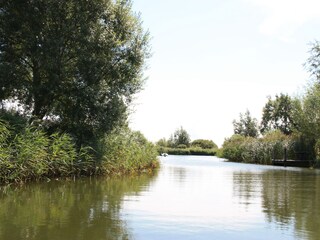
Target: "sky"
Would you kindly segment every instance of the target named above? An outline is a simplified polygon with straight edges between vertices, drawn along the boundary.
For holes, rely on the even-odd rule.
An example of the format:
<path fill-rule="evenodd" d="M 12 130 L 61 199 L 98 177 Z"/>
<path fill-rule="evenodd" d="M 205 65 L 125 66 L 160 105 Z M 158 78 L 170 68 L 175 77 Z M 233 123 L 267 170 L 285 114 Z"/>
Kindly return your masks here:
<path fill-rule="evenodd" d="M 252 116 L 261 120 L 262 110 L 268 96 L 274 97 L 278 93 L 286 93 L 292 96 L 301 94 L 310 77 L 304 65 L 309 55 L 310 44 L 316 40 L 320 40 L 320 6 L 320 0 L 157 0 L 133 0 L 133 10 L 141 15 L 144 29 L 150 31 L 151 58 L 147 60 L 147 66 L 144 75 L 147 79 L 143 90 L 136 97 L 129 121 L 132 129 L 141 131 L 148 139 L 154 142 L 162 138 L 169 138 L 174 131 L 181 126 L 190 134 L 191 139 L 211 139 L 220 146 L 226 138 L 233 134 L 232 120 L 239 119 L 239 114 L 249 110 Z"/>

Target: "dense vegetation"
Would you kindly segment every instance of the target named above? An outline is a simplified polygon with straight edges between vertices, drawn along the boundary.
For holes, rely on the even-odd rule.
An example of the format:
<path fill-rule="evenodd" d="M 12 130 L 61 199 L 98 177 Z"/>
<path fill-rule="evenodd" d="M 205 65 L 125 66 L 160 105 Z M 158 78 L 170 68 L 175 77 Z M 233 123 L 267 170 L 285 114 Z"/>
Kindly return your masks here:
<path fill-rule="evenodd" d="M 148 143 L 141 134 L 129 131 L 126 126 L 129 107 L 133 96 L 142 89 L 143 81 L 142 74 L 145 60 L 149 55 L 148 33 L 143 31 L 139 17 L 131 11 L 131 1 L 85 0 L 70 0 L 66 1 L 46 0 L 21 1 L 9 0 L 0 2 L 0 95 L 1 145 L 0 160 L 2 181 L 22 181 L 46 177 L 90 174 L 120 170 L 142 168 L 152 162 L 156 157 L 152 144 Z"/>
<path fill-rule="evenodd" d="M 212 140 L 200 139 L 195 140 L 191 141 L 190 137 L 187 131 L 181 127 L 175 131 L 167 141 L 165 138 L 159 140 L 156 144 L 158 149 L 159 154 L 165 153 L 173 155 L 215 155 L 218 148 L 216 144 Z"/>
<path fill-rule="evenodd" d="M 226 139 L 219 153 L 219 156 L 235 161 L 270 164 L 272 158 L 279 159 L 284 159 L 284 148 L 288 153 L 288 158 L 290 159 L 315 161 L 315 165 L 319 165 L 320 155 L 320 57 L 320 46 L 319 42 L 315 42 L 311 50 L 311 55 L 306 64 L 311 74 L 312 78 L 304 94 L 300 97 L 290 97 L 289 95 L 281 93 L 273 99 L 270 96 L 262 110 L 262 120 L 259 127 L 247 112 L 244 116 L 240 114 L 240 121 L 234 120 L 234 135 Z M 250 132 L 259 133 L 260 130 L 261 135 L 255 134 L 250 134 Z"/>
<path fill-rule="evenodd" d="M 157 154 L 154 145 L 146 140 L 141 133 L 131 131 L 127 128 L 123 128 L 115 131 L 107 136 L 105 140 L 105 152 L 102 159 L 96 159 L 92 153 L 95 150 L 87 146 L 77 149 L 76 145 L 70 135 L 63 133 L 54 133 L 49 135 L 41 129 L 30 126 L 26 126 L 17 132 L 14 128 L 3 121 L 0 121 L 0 183 L 21 182 L 51 178 L 55 178 L 75 176 L 118 174 L 140 171 L 153 168 L 157 166 L 156 157 Z"/>
<path fill-rule="evenodd" d="M 71 134 L 78 146 L 85 144 L 95 147 L 103 137 L 117 126 L 126 122 L 128 111 L 128 107 L 134 94 L 141 90 L 142 84 L 142 75 L 145 59 L 149 55 L 148 46 L 148 34 L 142 30 L 140 19 L 132 12 L 130 1 L 86 0 L 73 0 L 63 1 L 49 0 L 19 1 L 10 0 L 0 2 L 0 78 L 1 82 L 0 95 L 0 102 L 5 103 L 13 101 L 21 106 L 19 110 L 28 115 L 30 122 L 39 122 L 47 127 L 48 132 L 61 131 Z"/>

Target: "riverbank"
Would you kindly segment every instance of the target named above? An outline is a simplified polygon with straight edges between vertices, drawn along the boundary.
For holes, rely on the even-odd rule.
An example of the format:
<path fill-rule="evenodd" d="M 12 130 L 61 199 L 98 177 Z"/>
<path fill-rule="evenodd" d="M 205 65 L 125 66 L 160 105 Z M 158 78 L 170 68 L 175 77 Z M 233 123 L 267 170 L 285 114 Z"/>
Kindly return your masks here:
<path fill-rule="evenodd" d="M 183 148 L 175 148 L 162 147 L 158 148 L 158 154 L 166 153 L 170 155 L 190 155 L 207 156 L 215 156 L 217 152 L 217 149 L 204 149 L 199 147 Z"/>
<path fill-rule="evenodd" d="M 4 121 L 0 121 L 0 184 L 21 183 L 51 179 L 52 178 L 64 178 L 86 176 L 120 175 L 147 171 L 151 171 L 159 166 L 156 149 L 153 144 L 146 140 L 141 133 L 132 131 L 128 129 L 122 129 L 109 134 L 102 142 L 101 157 L 97 158 L 97 150 L 87 146 L 81 146 L 79 149 L 75 144 L 73 139 L 69 134 L 59 133 L 48 134 L 40 128 L 29 126 L 13 126 Z"/>
<path fill-rule="evenodd" d="M 234 135 L 230 138 L 226 139 L 221 149 L 217 152 L 217 156 L 228 160 L 234 162 L 252 163 L 255 164 L 272 165 L 272 159 L 284 159 L 286 154 L 286 159 L 296 160 L 300 160 L 314 163 L 313 168 L 319 165 L 318 161 L 314 161 L 315 157 L 314 153 L 313 144 L 310 143 L 299 134 L 286 135 L 278 131 L 267 133 L 264 137 L 260 138 L 247 137 L 239 135 Z"/>

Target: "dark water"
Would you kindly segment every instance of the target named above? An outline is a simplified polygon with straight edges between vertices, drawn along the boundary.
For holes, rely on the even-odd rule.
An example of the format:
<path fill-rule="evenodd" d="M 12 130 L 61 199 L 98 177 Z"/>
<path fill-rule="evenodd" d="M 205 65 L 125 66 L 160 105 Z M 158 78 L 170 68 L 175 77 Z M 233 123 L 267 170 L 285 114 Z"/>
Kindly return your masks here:
<path fill-rule="evenodd" d="M 31 184 L 21 187 L 1 187 L 0 192 L 0 240 L 31 239 L 47 240 L 55 239 L 59 240 L 86 239 L 94 240 L 117 239 L 232 239 L 320 239 L 320 172 L 316 170 L 250 165 L 224 162 L 220 159 L 212 157 L 169 157 L 161 159 L 162 168 L 155 174 L 132 177 L 105 179 L 82 179 L 74 181 L 54 181 L 38 184 Z"/>

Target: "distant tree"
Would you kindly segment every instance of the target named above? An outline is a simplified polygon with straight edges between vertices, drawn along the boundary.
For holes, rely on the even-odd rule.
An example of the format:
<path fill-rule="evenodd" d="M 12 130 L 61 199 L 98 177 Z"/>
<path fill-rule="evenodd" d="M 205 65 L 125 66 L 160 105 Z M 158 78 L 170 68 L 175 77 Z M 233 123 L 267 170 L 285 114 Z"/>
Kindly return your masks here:
<path fill-rule="evenodd" d="M 192 140 L 191 146 L 195 147 L 199 147 L 205 149 L 211 149 L 218 148 L 218 146 L 211 140 L 202 139 L 198 139 L 193 141 Z"/>
<path fill-rule="evenodd" d="M 311 74 L 312 80 L 309 85 L 305 94 L 302 98 L 301 101 L 297 101 L 296 108 L 294 112 L 294 117 L 297 129 L 302 135 L 307 147 L 313 146 L 314 153 L 313 157 L 319 159 L 320 139 L 320 41 L 316 41 L 312 44 L 310 52 L 310 56 L 305 64 L 308 70 Z"/>
<path fill-rule="evenodd" d="M 180 128 L 179 130 L 178 128 L 170 138 L 168 142 L 169 142 L 170 147 L 178 147 L 180 145 L 186 145 L 184 146 L 189 147 L 191 142 L 190 137 L 187 131 L 181 127 Z"/>
<path fill-rule="evenodd" d="M 139 17 L 132 12 L 130 0 L 115 1 L 103 0 L 31 0 L 22 1 L 10 0 L 0 1 L 0 103 L 12 99 L 21 103 L 30 116 L 30 122 L 35 120 L 42 122 L 50 119 L 53 127 L 71 133 L 80 145 L 102 137 L 116 126 L 125 122 L 128 114 L 127 110 L 133 95 L 142 88 L 142 72 L 145 58 L 148 57 L 148 34 L 143 31 Z"/>
<path fill-rule="evenodd" d="M 157 146 L 162 147 L 168 147 L 168 141 L 164 138 L 161 139 L 156 142 L 156 144 Z"/>
<path fill-rule="evenodd" d="M 240 117 L 239 121 L 235 120 L 233 122 L 234 130 L 234 134 L 236 134 L 244 136 L 257 137 L 259 133 L 258 132 L 258 127 L 257 120 L 254 118 L 252 118 L 250 113 L 248 109 L 244 114 L 240 113 Z"/>
<path fill-rule="evenodd" d="M 299 129 L 304 135 L 306 137 L 314 141 L 320 141 L 320 42 L 315 40 L 311 47 L 309 60 L 308 58 L 306 65 L 313 78 L 313 81 L 308 88 L 305 95 L 302 99 L 300 107 L 300 111 L 298 111 L 298 123 Z"/>
<path fill-rule="evenodd" d="M 311 75 L 317 83 L 320 83 L 320 42 L 318 41 L 316 41 L 311 44 L 310 55 L 310 56 L 305 64 L 308 70 L 311 74 Z"/>
<path fill-rule="evenodd" d="M 308 89 L 306 94 L 302 100 L 301 107 L 299 113 L 298 121 L 299 131 L 303 133 L 305 137 L 306 136 L 311 139 L 316 140 L 320 139 L 320 85 L 317 83 Z"/>
<path fill-rule="evenodd" d="M 277 129 L 287 135 L 291 133 L 295 127 L 294 115 L 295 107 L 295 101 L 291 97 L 286 94 L 276 95 L 275 100 L 273 100 L 269 96 L 268 100 L 263 109 L 263 114 L 261 123 L 261 127 L 260 132 L 263 134 L 271 130 L 275 130 Z"/>

